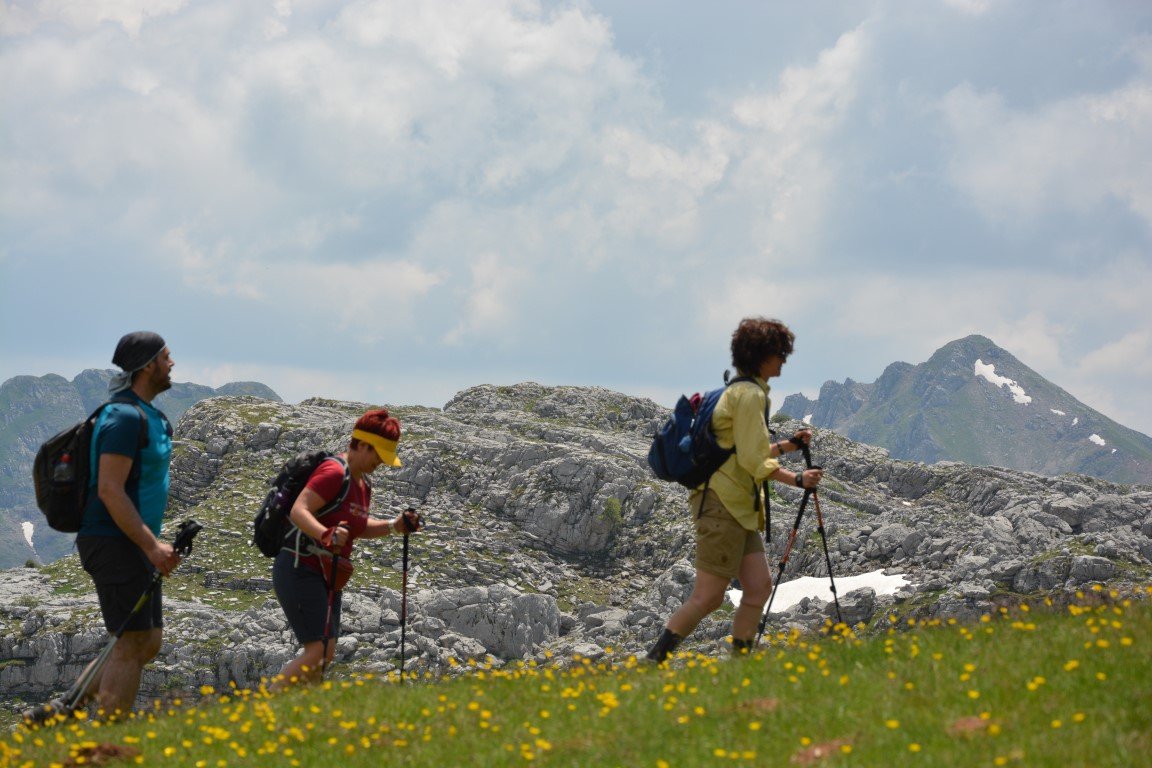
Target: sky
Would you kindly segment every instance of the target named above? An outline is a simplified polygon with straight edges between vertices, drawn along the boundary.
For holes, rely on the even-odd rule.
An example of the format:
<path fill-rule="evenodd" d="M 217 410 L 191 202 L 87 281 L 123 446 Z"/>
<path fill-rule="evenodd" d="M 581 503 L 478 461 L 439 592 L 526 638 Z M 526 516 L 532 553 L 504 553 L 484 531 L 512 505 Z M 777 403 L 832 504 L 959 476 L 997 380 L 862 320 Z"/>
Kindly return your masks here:
<path fill-rule="evenodd" d="M 108 368 L 119 335 L 144 328 L 163 334 L 176 362 L 174 379 L 217 386 L 235 380 L 262 381 L 291 403 L 316 395 L 379 404 L 441 406 L 460 390 L 480 384 L 592 385 L 672 404 L 679 395 L 719 386 L 733 329 L 745 315 L 779 317 L 796 333 L 795 351 L 773 386 L 774 406 L 793 391 L 815 396 L 825 380 L 873 382 L 893 362 L 921 363 L 946 342 L 979 332 L 1088 405 L 1129 427 L 1152 435 L 1152 89 L 1152 4 L 1120 0 L 853 0 L 849 2 L 412 0 L 0 0 L 0 378 Z"/>

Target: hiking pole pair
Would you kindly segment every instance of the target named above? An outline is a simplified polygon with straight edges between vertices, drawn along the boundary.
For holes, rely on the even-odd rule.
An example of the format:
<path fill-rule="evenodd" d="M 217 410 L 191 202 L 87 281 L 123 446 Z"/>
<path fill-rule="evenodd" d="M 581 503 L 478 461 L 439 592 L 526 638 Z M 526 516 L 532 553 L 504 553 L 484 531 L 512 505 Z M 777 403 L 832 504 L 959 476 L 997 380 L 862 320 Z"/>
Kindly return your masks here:
<path fill-rule="evenodd" d="M 830 581 L 830 590 L 833 596 L 836 611 L 837 623 L 843 623 L 837 591 L 835 584 L 825 528 L 819 501 L 819 493 L 815 487 L 812 491 L 812 497 L 817 519 L 817 529 L 821 538 L 825 559 Z M 808 468 L 817 468 L 812 465 L 809 445 L 805 444 L 802 448 L 803 454 Z"/>
<path fill-rule="evenodd" d="M 797 537 L 805 509 L 810 497 L 813 501 L 817 517 L 817 529 L 821 537 L 834 600 L 836 608 L 837 621 L 842 622 L 841 614 L 832 569 L 829 550 L 817 490 L 813 488 L 805 488 L 794 523 L 783 552 L 772 587 L 769 599 L 759 623 L 758 632 L 753 647 L 757 647 L 764 632 L 774 599 Z M 807 469 L 821 469 L 812 463 L 810 446 L 806 443 L 801 443 L 801 448 Z"/>
<path fill-rule="evenodd" d="M 98 655 L 84 670 L 76 681 L 62 697 L 24 712 L 23 719 L 27 725 L 42 725 L 59 715 L 70 716 L 79 706 L 91 684 L 97 679 L 110 656 L 117 642 L 126 631 L 128 625 L 147 603 L 163 577 L 161 571 L 155 570 L 148 586 L 138 599 L 128 615 Z M 172 545 L 174 551 L 183 558 L 191 553 L 194 538 L 204 527 L 194 520 L 190 519 L 180 525 Z"/>

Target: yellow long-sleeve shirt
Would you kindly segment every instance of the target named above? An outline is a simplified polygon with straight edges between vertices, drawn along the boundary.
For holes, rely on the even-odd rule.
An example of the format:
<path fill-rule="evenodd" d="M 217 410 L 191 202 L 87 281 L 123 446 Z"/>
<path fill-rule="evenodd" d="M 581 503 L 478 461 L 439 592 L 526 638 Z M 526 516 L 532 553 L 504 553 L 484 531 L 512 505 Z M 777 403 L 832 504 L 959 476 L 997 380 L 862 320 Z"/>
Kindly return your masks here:
<path fill-rule="evenodd" d="M 747 530 L 761 530 L 764 526 L 762 483 L 781 466 L 771 454 L 772 440 L 766 421 L 770 388 L 765 380 L 753 376 L 753 381 L 739 382 L 729 385 L 719 399 L 712 416 L 712 428 L 721 447 L 735 447 L 736 451 L 711 478 L 707 485 L 710 490 L 714 491 L 730 514 Z M 699 509 L 702 486 L 691 495 L 692 509 Z"/>

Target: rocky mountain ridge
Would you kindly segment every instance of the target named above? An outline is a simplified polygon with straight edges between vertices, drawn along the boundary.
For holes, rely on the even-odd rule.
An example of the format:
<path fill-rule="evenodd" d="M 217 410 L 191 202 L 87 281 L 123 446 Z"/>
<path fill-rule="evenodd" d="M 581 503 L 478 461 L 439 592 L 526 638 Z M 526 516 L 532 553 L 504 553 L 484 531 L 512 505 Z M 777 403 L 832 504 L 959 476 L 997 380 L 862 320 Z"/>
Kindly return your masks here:
<path fill-rule="evenodd" d="M 548 387 L 528 383 L 510 387 L 479 386 L 457 394 L 444 408 L 394 407 L 404 426 L 400 469 L 377 473 L 372 513 L 382 515 L 412 504 L 422 510 L 429 528 L 411 537 L 408 585 L 407 669 L 443 673 L 514 659 L 545 660 L 643 651 L 691 589 L 693 544 L 685 490 L 654 480 L 644 462 L 651 434 L 668 412 L 653 402 L 595 388 Z M 835 578 L 882 570 L 904 574 L 911 584 L 892 596 L 867 588 L 839 595 L 845 621 L 874 632 L 909 618 L 973 618 L 1005 602 L 1061 596 L 1096 583 L 1124 591 L 1148 583 L 1152 569 L 1152 488 L 1120 485 L 1078 474 L 1052 478 L 1013 470 L 891 460 L 886 451 L 817 428 L 813 456 L 828 472 L 820 494 Z M 270 563 L 248 545 L 250 521 L 278 464 L 300 449 L 344 447 L 352 424 L 367 405 L 315 399 L 293 406 L 241 396 L 197 402 L 179 422 L 173 468 L 171 521 L 194 517 L 205 525 L 193 556 L 165 586 L 166 644 L 144 676 L 143 698 L 189 693 L 201 686 L 250 686 L 276 671 L 296 648 L 270 589 Z M 89 583 L 72 556 L 46 567 L 0 571 L 4 592 L 14 597 L 0 609 L 0 691 L 10 699 L 37 700 L 67 686 L 104 641 Z M 399 664 L 401 561 L 398 538 L 358 543 L 334 674 L 394 672 Z M 809 513 L 783 579 L 829 576 Z M 770 560 L 774 574 L 802 492 L 781 485 L 775 492 Z M 811 598 L 771 617 L 770 631 L 789 627 L 816 628 L 832 614 L 827 599 Z M 731 606 L 704 621 L 685 647 L 723 653 Z M 800 423 L 775 424 L 786 435 Z"/>
<path fill-rule="evenodd" d="M 925 462 L 960 461 L 974 465 L 1007 467 L 1053 476 L 1073 471 L 1119 482 L 1152 484 L 1152 438 L 1123 426 L 1089 408 L 983 336 L 974 335 L 946 344 L 922 364 L 893 363 L 872 383 L 826 381 L 815 400 L 796 394 L 785 397 L 778 410 L 861 442 L 886 447 L 894 458 Z"/>
<path fill-rule="evenodd" d="M 70 380 L 55 374 L 40 376 L 17 376 L 0 384 L 0 568 L 12 567 L 29 561 L 51 562 L 71 550 L 71 538 L 56 533 L 42 523 L 43 518 L 36 508 L 31 480 L 31 468 L 36 451 L 46 439 L 84 418 L 108 398 L 108 384 L 115 371 L 88 369 Z M 233 382 L 216 388 L 194 383 L 174 383 L 171 389 L 158 396 L 154 403 L 175 425 L 190 406 L 206 398 L 227 395 L 249 395 L 276 401 L 282 400 L 272 389 L 258 382 Z"/>

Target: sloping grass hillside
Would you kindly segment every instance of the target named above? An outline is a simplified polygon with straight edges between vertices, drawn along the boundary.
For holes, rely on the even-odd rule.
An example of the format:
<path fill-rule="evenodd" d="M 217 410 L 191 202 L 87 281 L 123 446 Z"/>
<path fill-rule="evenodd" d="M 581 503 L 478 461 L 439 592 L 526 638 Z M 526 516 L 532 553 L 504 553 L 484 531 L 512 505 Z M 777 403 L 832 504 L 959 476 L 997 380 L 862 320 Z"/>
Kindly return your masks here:
<path fill-rule="evenodd" d="M 362 679 L 337 668 L 324 685 L 273 696 L 264 690 L 211 692 L 195 706 L 172 702 L 116 725 L 80 720 L 32 731 L 21 728 L 0 740 L 0 765 L 323 766 L 617 766 L 658 768 L 707 765 L 952 766 L 1152 766 L 1152 666 L 1148 661 L 1148 638 L 1152 636 L 1152 587 L 1132 597 L 1100 590 L 1086 592 L 1072 607 L 1025 606 L 970 624 L 908 624 L 883 636 L 860 639 L 847 630 L 827 636 L 786 635 L 769 638 L 753 656 L 738 659 L 680 656 L 660 668 L 628 658 L 551 667 L 527 665 L 434 680 Z"/>

